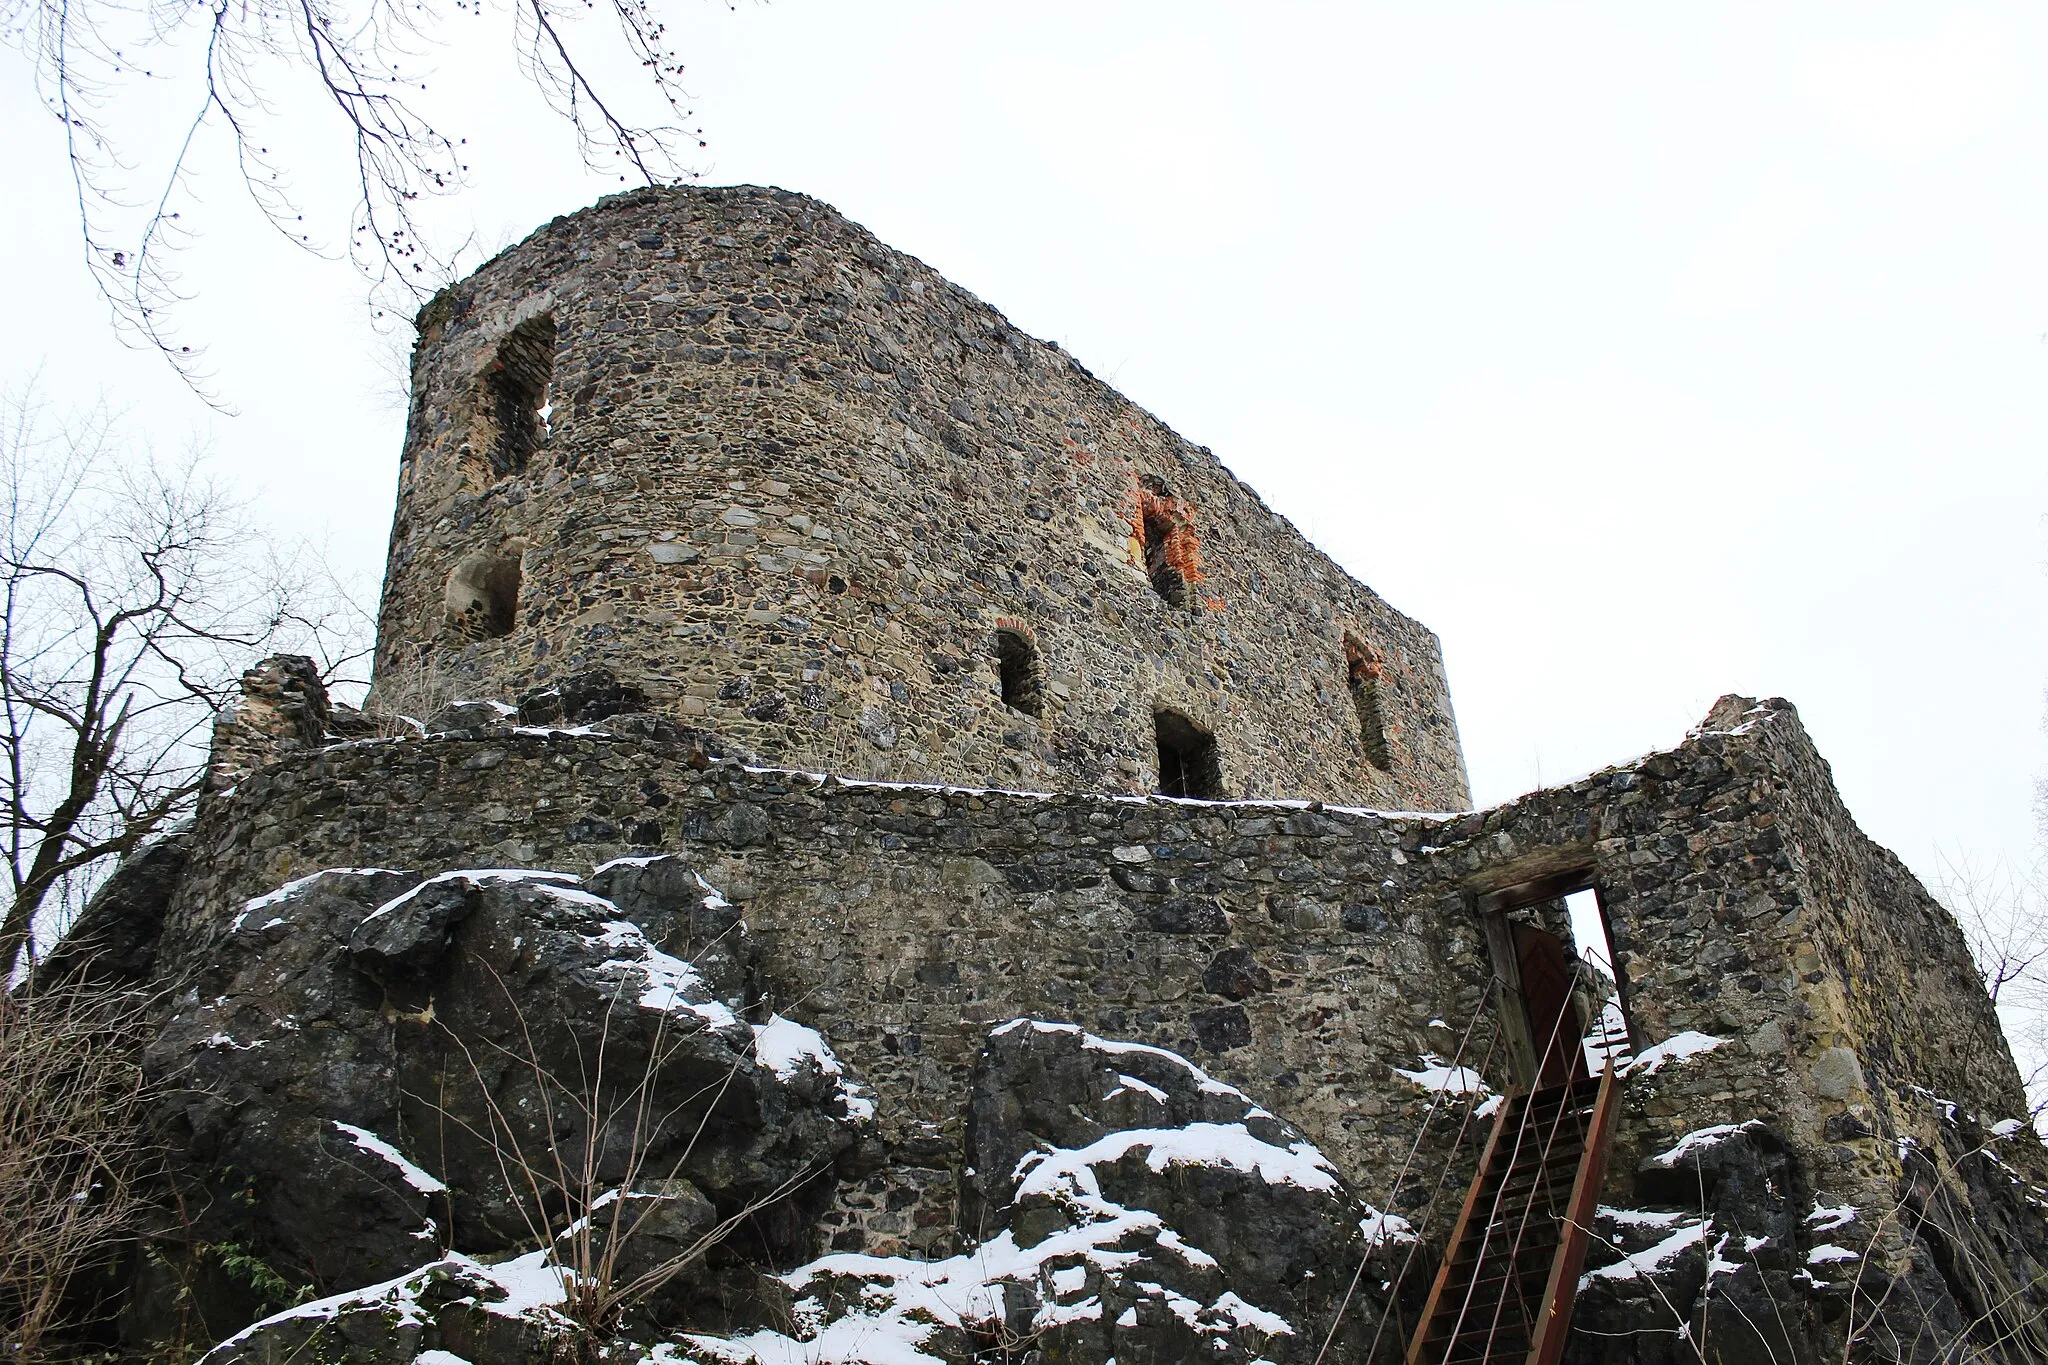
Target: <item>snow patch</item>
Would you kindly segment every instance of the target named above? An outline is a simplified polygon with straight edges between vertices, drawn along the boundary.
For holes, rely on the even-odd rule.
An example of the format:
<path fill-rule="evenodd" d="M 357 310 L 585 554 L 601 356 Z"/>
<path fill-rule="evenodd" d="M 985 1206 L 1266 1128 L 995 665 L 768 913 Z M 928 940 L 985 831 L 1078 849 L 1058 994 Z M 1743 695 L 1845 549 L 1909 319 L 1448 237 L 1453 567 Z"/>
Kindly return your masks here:
<path fill-rule="evenodd" d="M 692 964 L 652 946 L 639 926 L 621 919 L 602 923 L 598 936 L 584 936 L 585 943 L 611 950 L 633 952 L 634 957 L 613 957 L 594 968 L 597 975 L 623 978 L 634 973 L 641 977 L 637 1002 L 643 1009 L 694 1016 L 710 1028 L 721 1030 L 736 1028 L 740 1021 L 729 1007 L 715 999 L 692 1000 L 691 995 L 709 997 L 709 990 Z M 611 903 L 592 896 L 588 898 L 609 909 L 617 910 Z"/>
<path fill-rule="evenodd" d="M 1687 1215 L 1681 1212 L 1623 1209 L 1602 1205 L 1597 1208 L 1596 1217 L 1624 1227 L 1670 1228 L 1681 1222 Z"/>
<path fill-rule="evenodd" d="M 272 891 L 248 900 L 230 925 L 229 933 L 238 932 L 251 915 L 282 903 L 297 892 L 328 875 L 349 876 L 406 875 L 393 869 L 371 868 L 328 868 L 291 880 Z"/>
<path fill-rule="evenodd" d="M 1203 1093 L 1241 1099 L 1250 1104 L 1249 1098 L 1236 1088 L 1213 1078 L 1200 1067 L 1179 1054 L 1163 1048 L 1140 1043 L 1108 1040 L 1086 1032 L 1079 1025 L 1028 1018 L 1017 1018 L 991 1029 L 991 1036 L 1001 1036 L 1025 1027 L 1041 1033 L 1079 1035 L 1084 1050 L 1111 1056 L 1142 1055 L 1164 1061 L 1186 1072 Z"/>
<path fill-rule="evenodd" d="M 1624 1280 L 1661 1271 L 1674 1259 L 1691 1247 L 1701 1244 L 1707 1235 L 1708 1225 L 1704 1220 L 1684 1226 L 1653 1246 L 1626 1256 L 1614 1264 L 1586 1273 L 1580 1280 L 1581 1289 L 1595 1279 Z"/>
<path fill-rule="evenodd" d="M 447 1192 L 448 1186 L 407 1159 L 392 1145 L 368 1130 L 336 1120 L 332 1123 L 334 1127 L 348 1136 L 356 1147 L 379 1157 L 396 1167 L 407 1183 L 422 1194 L 433 1195 Z"/>
<path fill-rule="evenodd" d="M 1117 1087 L 1104 1096 L 1105 1103 L 1125 1093 L 1135 1092 L 1145 1094 L 1159 1104 L 1167 1104 L 1169 1098 L 1166 1092 L 1138 1078 L 1125 1074 L 1119 1074 Z"/>
<path fill-rule="evenodd" d="M 567 1326 L 569 1321 L 556 1310 L 566 1299 L 565 1277 L 571 1273 L 550 1263 L 546 1248 L 489 1267 L 458 1252 L 389 1280 L 287 1309 L 257 1321 L 212 1349 L 215 1354 L 244 1342 L 264 1327 L 293 1320 L 331 1321 L 347 1311 L 365 1308 L 383 1309 L 394 1314 L 398 1325 L 426 1326 L 431 1318 L 419 1301 L 419 1294 L 439 1275 L 452 1272 L 488 1281 L 500 1290 L 504 1297 L 479 1303 L 482 1308 L 498 1316 L 517 1318 L 533 1315 L 547 1319 L 551 1325 Z M 461 1360 L 443 1351 L 448 1360 Z"/>
<path fill-rule="evenodd" d="M 1819 1232 L 1831 1232 L 1857 1220 L 1857 1212 L 1853 1205 L 1847 1204 L 1824 1206 L 1816 1200 L 1814 1209 L 1805 1217 L 1804 1222 Z"/>
<path fill-rule="evenodd" d="M 1255 1138 L 1243 1124 L 1197 1123 L 1174 1129 L 1132 1129 L 1113 1132 L 1083 1148 L 1025 1154 L 1012 1175 L 1019 1180 L 1017 1196 L 1066 1194 L 1101 1195 L 1092 1167 L 1116 1162 L 1136 1151 L 1144 1150 L 1147 1167 L 1157 1173 L 1177 1165 L 1223 1167 L 1258 1175 L 1270 1185 L 1291 1185 L 1313 1191 L 1335 1190 L 1339 1185 L 1335 1169 L 1313 1145 L 1303 1140 L 1284 1148 Z"/>
<path fill-rule="evenodd" d="M 1417 1242 L 1417 1236 L 1410 1221 L 1396 1214 L 1382 1212 L 1367 1205 L 1368 1213 L 1358 1224 L 1368 1246 L 1376 1248 L 1382 1245 Z"/>
<path fill-rule="evenodd" d="M 574 899 L 576 903 L 615 908 L 601 898 L 573 889 L 580 879 L 570 874 L 532 869 L 461 869 L 441 873 L 428 878 L 418 886 L 379 906 L 364 917 L 365 923 L 397 910 L 429 887 L 450 882 L 461 882 L 478 887 L 494 884 L 531 883 L 557 893 L 566 893 L 563 899 Z"/>
<path fill-rule="evenodd" d="M 1620 1068 L 1620 1076 L 1653 1075 L 1668 1063 L 1680 1064 L 1725 1045 L 1729 1040 L 1694 1031 L 1684 1031 L 1646 1050 Z"/>
<path fill-rule="evenodd" d="M 1212 1305 L 1213 1309 L 1238 1325 L 1252 1328 L 1269 1336 L 1295 1334 L 1295 1329 L 1287 1320 L 1278 1315 L 1255 1307 L 1232 1292 L 1226 1291 Z"/>
<path fill-rule="evenodd" d="M 849 1117 L 856 1122 L 864 1122 L 875 1117 L 875 1102 L 849 1077 L 823 1037 L 817 1031 L 773 1013 L 768 1024 L 752 1026 L 756 1062 L 781 1079 L 788 1080 L 801 1072 L 806 1065 L 814 1066 L 822 1076 L 837 1078 L 838 1092 Z"/>
<path fill-rule="evenodd" d="M 663 859 L 674 856 L 670 854 L 655 854 L 618 857 L 607 861 L 595 867 L 591 875 L 596 876 L 615 868 L 622 867 L 643 868 Z"/>
<path fill-rule="evenodd" d="M 1391 1068 L 1395 1074 L 1424 1090 L 1437 1095 L 1483 1097 L 1473 1112 L 1476 1117 L 1491 1117 L 1500 1107 L 1504 1099 L 1493 1092 L 1479 1073 L 1467 1067 L 1453 1066 L 1435 1053 L 1423 1053 L 1422 1069 L 1411 1071 L 1396 1067 Z"/>
<path fill-rule="evenodd" d="M 1673 1168 L 1683 1159 L 1720 1143 L 1737 1134 L 1761 1126 L 1756 1119 L 1739 1124 L 1714 1125 L 1688 1132 L 1670 1149 L 1651 1158 L 1654 1163 L 1665 1168 Z"/>

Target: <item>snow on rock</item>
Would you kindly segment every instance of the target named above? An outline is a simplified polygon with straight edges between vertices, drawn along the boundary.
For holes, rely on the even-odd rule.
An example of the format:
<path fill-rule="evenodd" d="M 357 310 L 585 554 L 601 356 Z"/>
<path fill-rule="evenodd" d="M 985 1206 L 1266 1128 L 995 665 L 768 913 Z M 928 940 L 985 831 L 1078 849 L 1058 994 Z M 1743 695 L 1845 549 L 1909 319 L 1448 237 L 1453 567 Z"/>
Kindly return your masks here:
<path fill-rule="evenodd" d="M 1503 1098 L 1493 1092 L 1479 1073 L 1467 1067 L 1452 1065 L 1433 1052 L 1422 1055 L 1422 1069 L 1411 1071 L 1396 1067 L 1394 1073 L 1417 1087 L 1437 1095 L 1463 1096 L 1470 1095 L 1482 1098 L 1474 1112 L 1476 1116 L 1485 1117 L 1497 1112 Z"/>
<path fill-rule="evenodd" d="M 1818 1232 L 1831 1232 L 1857 1220 L 1857 1212 L 1853 1205 L 1845 1204 L 1824 1206 L 1816 1199 L 1814 1208 L 1804 1219 L 1805 1224 Z"/>
<path fill-rule="evenodd" d="M 591 875 L 595 877 L 618 868 L 645 868 L 666 858 L 675 856 L 671 854 L 654 854 L 625 856 L 611 859 L 595 867 Z"/>
<path fill-rule="evenodd" d="M 1258 1175 L 1269 1184 L 1291 1184 L 1307 1190 L 1336 1190 L 1339 1184 L 1335 1169 L 1315 1147 L 1304 1141 L 1282 1147 L 1255 1138 L 1243 1124 L 1194 1123 L 1176 1129 L 1130 1129 L 1112 1133 L 1082 1149 L 1027 1154 L 1013 1173 L 1018 1182 L 1018 1195 L 1069 1193 L 1099 1194 L 1092 1167 L 1117 1162 L 1136 1151 L 1143 1151 L 1148 1169 L 1159 1173 L 1171 1166 L 1219 1166 Z"/>
<path fill-rule="evenodd" d="M 245 1043 L 238 1042 L 229 1034 L 223 1031 L 217 1031 L 197 1041 L 195 1045 L 210 1048 L 225 1048 L 240 1051 L 248 1051 L 263 1047 L 267 1040 L 258 1039 Z"/>
<path fill-rule="evenodd" d="M 1380 1211 L 1367 1205 L 1367 1216 L 1360 1221 L 1359 1228 L 1369 1247 L 1400 1243 L 1413 1243 L 1418 1240 L 1412 1224 L 1401 1216 Z"/>
<path fill-rule="evenodd" d="M 225 1365 L 229 1362 L 300 1358 L 329 1360 L 330 1354 L 312 1349 L 316 1334 L 332 1324 L 350 1343 L 374 1356 L 377 1337 L 394 1347 L 419 1340 L 420 1332 L 433 1326 L 437 1313 L 453 1304 L 471 1304 L 499 1317 L 520 1319 L 552 1331 L 565 1331 L 574 1326 L 559 1310 L 566 1301 L 566 1270 L 551 1264 L 545 1249 L 489 1266 L 457 1252 L 388 1280 L 283 1310 L 248 1326 L 208 1352 L 201 1365 Z M 418 1352 L 416 1346 L 402 1353 L 386 1352 L 394 1357 L 443 1365 L 462 1359 L 447 1352 Z"/>
<path fill-rule="evenodd" d="M 523 883 L 546 888 L 580 904 L 609 907 L 609 902 L 576 889 L 577 877 L 571 874 L 531 869 L 488 868 L 451 870 L 428 878 L 418 886 L 380 905 L 364 916 L 364 923 L 382 918 L 397 911 L 430 887 L 453 882 L 479 887 L 487 885 Z"/>
<path fill-rule="evenodd" d="M 768 1024 L 752 1026 L 755 1061 L 781 1079 L 787 1080 L 797 1076 L 808 1067 L 825 1077 L 834 1079 L 849 1118 L 859 1123 L 873 1118 L 876 1112 L 874 1099 L 849 1077 L 823 1037 L 817 1031 L 773 1013 Z"/>
<path fill-rule="evenodd" d="M 843 1069 L 822 1036 L 815 1030 L 773 1013 L 768 1024 L 752 1026 L 756 1061 L 782 1079 L 789 1079 L 808 1066 L 827 1076 L 840 1075 Z"/>
<path fill-rule="evenodd" d="M 1238 1088 L 1216 1080 L 1193 1062 L 1170 1050 L 1142 1043 L 1108 1040 L 1087 1032 L 1077 1025 L 1018 1017 L 993 1029 L 990 1036 L 999 1037 L 1027 1028 L 1037 1033 L 1067 1035 L 1077 1038 L 1084 1050 L 1111 1057 L 1142 1056 L 1162 1061 L 1186 1073 L 1200 1091 L 1207 1094 L 1248 1100 Z"/>
<path fill-rule="evenodd" d="M 1622 1227 L 1669 1228 L 1683 1221 L 1686 1216 L 1683 1212 L 1624 1209 L 1602 1205 L 1597 1208 L 1597 1218 Z"/>
<path fill-rule="evenodd" d="M 1623 1076 L 1643 1076 L 1656 1074 L 1665 1064 L 1681 1064 L 1725 1045 L 1728 1040 L 1694 1031 L 1685 1031 L 1645 1050 L 1620 1068 L 1619 1074 Z"/>
<path fill-rule="evenodd" d="M 1860 1253 L 1833 1244 L 1821 1244 L 1810 1249 L 1807 1258 L 1808 1265 L 1817 1265 L 1849 1261 L 1860 1259 Z"/>
<path fill-rule="evenodd" d="M 1117 1087 L 1104 1096 L 1105 1102 L 1125 1093 L 1136 1093 L 1143 1094 L 1157 1103 L 1166 1103 L 1167 1097 L 1165 1092 L 1143 1080 L 1126 1074 L 1118 1073 Z"/>
<path fill-rule="evenodd" d="M 1241 1325 L 1252 1327 L 1270 1336 L 1295 1334 L 1293 1326 L 1283 1318 L 1245 1302 L 1234 1293 L 1226 1291 L 1212 1305 L 1213 1310 Z"/>
<path fill-rule="evenodd" d="M 245 1212 L 280 1265 L 318 1265 L 327 1286 L 380 1284 L 430 1256 L 447 1222 L 423 1239 L 421 1229 L 445 1199 L 500 1237 L 521 1227 L 520 1196 L 497 1159 L 505 1140 L 547 1148 L 547 1107 L 641 1083 L 646 1141 L 663 1156 L 659 1178 L 689 1183 L 724 1209 L 768 1201 L 829 1171 L 868 1136 L 851 1118 L 872 1111 L 842 1061 L 790 1081 L 755 1063 L 755 1034 L 736 1008 L 713 993 L 695 964 L 661 948 L 681 921 L 677 942 L 705 942 L 688 920 L 708 894 L 683 866 L 632 881 L 632 869 L 616 869 L 604 886 L 631 893 L 632 911 L 561 872 L 485 866 L 440 876 L 435 890 L 404 899 L 419 875 L 332 877 L 278 907 L 294 927 L 233 940 L 204 999 L 188 1000 L 149 1040 L 149 1065 L 190 1071 L 204 1092 L 203 1141 L 181 1136 L 180 1160 L 234 1168 L 235 1189 L 254 1189 Z M 719 944 L 734 981 L 756 972 L 748 944 L 736 934 Z M 619 1043 L 631 1069 L 599 1078 L 592 1046 Z M 770 1253 L 784 1266 L 808 1245 L 773 1245 Z M 447 1130 L 424 1148 L 416 1135 Z"/>
<path fill-rule="evenodd" d="M 628 953 L 632 956 L 612 956 L 591 970 L 601 978 L 616 978 L 626 984 L 629 978 L 637 977 L 639 1007 L 673 1015 L 692 1015 L 712 1029 L 737 1028 L 740 1019 L 729 1007 L 713 998 L 694 965 L 654 947 L 637 924 L 623 920 L 603 921 L 596 935 L 584 935 L 584 942 L 616 954 Z M 593 896 L 587 898 L 610 911 L 617 912 L 612 903 Z M 566 888 L 545 887 L 552 893 Z"/>
<path fill-rule="evenodd" d="M 970 1218 L 980 1237 L 972 1249 L 938 1261 L 849 1251 L 825 1256 L 781 1277 L 796 1301 L 788 1322 L 728 1337 L 688 1336 L 649 1364 L 786 1365 L 918 1365 L 969 1358 L 990 1334 L 1027 1324 L 1047 1358 L 1252 1359 L 1275 1337 L 1311 1338 L 1319 1330 L 1301 1314 L 1326 1314 L 1345 1284 L 1306 1272 L 1357 1253 L 1362 1236 L 1413 1237 L 1405 1221 L 1359 1205 L 1315 1146 L 1239 1092 L 1168 1049 L 1099 1038 L 1072 1024 L 1019 1018 L 992 1029 L 974 1075 L 974 1141 L 968 1154 L 969 1196 L 988 1201 Z M 764 1068 L 800 1073 L 835 1065 L 822 1037 L 785 1019 L 756 1026 L 756 1053 Z"/>
<path fill-rule="evenodd" d="M 1743 1123 L 1714 1125 L 1688 1132 L 1671 1148 L 1650 1158 L 1653 1163 L 1664 1168 L 1674 1168 L 1688 1156 L 1693 1156 L 1737 1134 L 1762 1127 L 1758 1120 L 1750 1120 Z"/>
<path fill-rule="evenodd" d="M 394 1146 L 368 1130 L 336 1120 L 332 1126 L 347 1135 L 355 1146 L 384 1160 L 396 1168 L 407 1184 L 420 1193 L 429 1195 L 447 1193 L 448 1186 L 404 1157 Z"/>
<path fill-rule="evenodd" d="M 1677 1257 L 1691 1248 L 1703 1244 L 1710 1226 L 1704 1219 L 1685 1223 L 1672 1233 L 1650 1247 L 1625 1256 L 1615 1263 L 1586 1273 L 1580 1278 L 1581 1289 L 1598 1280 L 1624 1280 L 1661 1272 Z"/>
<path fill-rule="evenodd" d="M 269 892 L 248 900 L 229 926 L 229 933 L 239 932 L 251 915 L 283 903 L 300 891 L 327 876 L 362 877 L 384 875 L 402 876 L 407 874 L 390 869 L 349 867 L 326 869 L 291 880 Z"/>
<path fill-rule="evenodd" d="M 780 1277 L 798 1295 L 796 1337 L 768 1329 L 727 1338 L 696 1335 L 685 1338 L 687 1355 L 665 1357 L 670 1362 L 692 1359 L 742 1365 L 934 1365 L 948 1357 L 938 1339 L 941 1333 L 996 1329 L 1004 1320 L 1006 1286 L 1021 1287 L 1041 1300 L 1030 1321 L 1033 1332 L 1102 1320 L 1106 1292 L 1122 1303 L 1154 1301 L 1200 1336 L 1213 1341 L 1242 1327 L 1266 1336 L 1293 1335 L 1296 1328 L 1285 1318 L 1226 1290 L 1206 1304 L 1150 1279 L 1138 1278 L 1161 1248 L 1195 1266 L 1203 1263 L 1165 1237 L 1159 1215 L 1094 1201 L 1087 1221 L 1022 1247 L 1008 1230 L 968 1252 L 937 1261 L 843 1253 L 827 1256 Z M 1115 1319 L 1117 1328 L 1134 1329 L 1141 1319 L 1136 1304 L 1122 1308 Z M 846 1305 L 834 1316 L 823 1304 Z"/>

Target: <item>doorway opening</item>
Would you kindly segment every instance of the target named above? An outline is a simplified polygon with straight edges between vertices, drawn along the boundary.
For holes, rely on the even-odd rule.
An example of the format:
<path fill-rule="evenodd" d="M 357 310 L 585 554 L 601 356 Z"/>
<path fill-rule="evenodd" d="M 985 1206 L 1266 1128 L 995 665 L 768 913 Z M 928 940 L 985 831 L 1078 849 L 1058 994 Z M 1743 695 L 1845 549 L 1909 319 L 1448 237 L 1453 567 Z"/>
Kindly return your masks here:
<path fill-rule="evenodd" d="M 1605 909 L 1587 871 L 1577 871 L 1543 878 L 1479 895 L 1477 901 L 1499 989 L 1500 1022 L 1517 1083 L 1535 1090 L 1595 1078 L 1610 1064 L 1623 1065 L 1631 1050 L 1625 988 Z"/>

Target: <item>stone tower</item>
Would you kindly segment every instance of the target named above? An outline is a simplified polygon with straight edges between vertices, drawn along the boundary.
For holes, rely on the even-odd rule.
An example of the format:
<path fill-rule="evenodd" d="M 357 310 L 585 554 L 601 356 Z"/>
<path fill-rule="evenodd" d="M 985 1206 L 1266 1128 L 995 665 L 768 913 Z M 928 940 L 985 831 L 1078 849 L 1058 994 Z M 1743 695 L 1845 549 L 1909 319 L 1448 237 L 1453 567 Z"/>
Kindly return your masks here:
<path fill-rule="evenodd" d="M 1200 796 L 1317 798 L 1407 809 L 1463 809 L 1469 795 L 1437 639 L 1342 571 L 1223 467 L 1069 358 L 817 201 L 791 192 L 748 188 L 639 190 L 556 220 L 438 297 L 423 314 L 380 628 L 376 685 L 388 695 L 510 697 L 602 667 L 675 719 L 712 730 L 778 764 L 902 780 Z"/>

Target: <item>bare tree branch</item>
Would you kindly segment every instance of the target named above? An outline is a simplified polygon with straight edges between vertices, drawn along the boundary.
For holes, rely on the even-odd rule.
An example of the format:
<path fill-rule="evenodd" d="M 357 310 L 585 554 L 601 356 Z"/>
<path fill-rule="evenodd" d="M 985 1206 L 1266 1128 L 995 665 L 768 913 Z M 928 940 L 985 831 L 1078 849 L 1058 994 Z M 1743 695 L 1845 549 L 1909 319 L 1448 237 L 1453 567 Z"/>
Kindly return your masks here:
<path fill-rule="evenodd" d="M 123 456 L 106 413 L 100 410 L 53 430 L 30 393 L 0 398 L 0 498 L 8 516 L 0 532 L 0 801 L 7 813 L 8 900 L 0 921 L 0 979 L 58 929 L 43 913 L 49 903 L 74 908 L 106 868 L 189 812 L 202 787 L 211 719 L 237 695 L 241 670 L 261 654 L 282 648 L 308 649 L 325 658 L 329 673 L 362 657 L 367 616 L 297 556 L 274 552 L 193 458 L 171 466 Z"/>
<path fill-rule="evenodd" d="M 43 103 L 62 128 L 86 266 L 124 337 L 160 352 L 208 402 L 203 358 L 171 325 L 178 305 L 189 299 L 174 264 L 190 240 L 191 177 L 210 147 L 225 144 L 254 207 L 288 242 L 320 255 L 346 255 L 372 282 L 374 303 L 415 306 L 452 274 L 456 251 L 432 245 L 418 215 L 425 200 L 460 191 L 468 176 L 463 137 L 437 124 L 425 104 L 427 62 L 449 8 L 383 0 L 0 0 L 0 32 L 29 59 Z M 684 151 L 701 146 L 681 84 L 684 69 L 651 0 L 506 0 L 519 72 L 572 128 L 585 166 L 656 185 L 689 177 Z M 306 202 L 290 188 L 284 101 L 313 95 L 348 142 L 354 205 L 346 228 L 323 235 L 308 225 Z M 181 129 L 162 152 L 145 153 L 159 120 L 135 99 L 146 82 L 188 102 Z M 621 55 L 641 73 L 622 88 L 602 92 L 593 73 Z M 591 10 L 608 16 L 616 30 L 578 47 L 574 28 Z M 645 123 L 624 111 L 651 98 L 659 115 Z M 451 0 L 454 11 L 483 14 L 483 0 Z M 317 176 L 329 167 L 317 155 L 296 163 Z M 342 249 L 322 245 L 324 235 L 345 236 Z"/>

